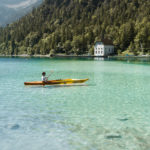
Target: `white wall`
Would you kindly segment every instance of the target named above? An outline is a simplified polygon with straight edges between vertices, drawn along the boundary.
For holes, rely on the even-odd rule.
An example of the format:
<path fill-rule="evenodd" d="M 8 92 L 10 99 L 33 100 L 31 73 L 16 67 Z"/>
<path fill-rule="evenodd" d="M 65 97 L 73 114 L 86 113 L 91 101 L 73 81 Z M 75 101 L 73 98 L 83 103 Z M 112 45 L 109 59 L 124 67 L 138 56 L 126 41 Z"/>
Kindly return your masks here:
<path fill-rule="evenodd" d="M 97 56 L 106 56 L 110 55 L 114 53 L 114 46 L 112 45 L 103 45 L 103 43 L 99 42 L 100 43 L 96 43 L 96 45 L 94 47 L 94 55 Z"/>
<path fill-rule="evenodd" d="M 94 48 L 94 55 L 97 56 L 104 56 L 105 55 L 104 52 L 104 45 L 100 44 L 96 44 Z"/>

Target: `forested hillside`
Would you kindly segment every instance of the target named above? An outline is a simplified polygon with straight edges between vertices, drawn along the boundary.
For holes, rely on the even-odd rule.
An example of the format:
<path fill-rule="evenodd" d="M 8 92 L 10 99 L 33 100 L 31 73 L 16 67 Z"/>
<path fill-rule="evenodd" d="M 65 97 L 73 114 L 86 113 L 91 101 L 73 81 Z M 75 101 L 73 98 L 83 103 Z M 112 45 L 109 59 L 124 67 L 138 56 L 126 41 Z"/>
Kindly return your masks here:
<path fill-rule="evenodd" d="M 95 41 L 100 40 L 104 38 L 111 39 L 115 46 L 118 53 L 128 50 L 134 54 L 145 53 L 150 53 L 150 0 L 45 0 L 41 6 L 35 9 L 29 14 L 25 16 L 16 22 L 11 24 L 4 28 L 0 28 L 0 54 L 14 55 L 19 54 L 30 54 L 28 55 L 41 54 L 43 55 L 48 54 L 58 53 L 75 54 L 83 54 L 92 53 Z"/>

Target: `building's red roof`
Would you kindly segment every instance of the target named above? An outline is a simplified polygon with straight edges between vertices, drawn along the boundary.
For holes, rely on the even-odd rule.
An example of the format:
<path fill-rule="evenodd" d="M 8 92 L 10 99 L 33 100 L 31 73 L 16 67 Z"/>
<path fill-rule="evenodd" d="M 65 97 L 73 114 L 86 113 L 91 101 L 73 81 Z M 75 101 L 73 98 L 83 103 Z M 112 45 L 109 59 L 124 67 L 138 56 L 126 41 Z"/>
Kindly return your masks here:
<path fill-rule="evenodd" d="M 113 42 L 111 40 L 107 39 L 102 39 L 104 40 L 98 41 L 95 43 L 100 42 L 101 42 L 105 45 L 113 45 Z"/>

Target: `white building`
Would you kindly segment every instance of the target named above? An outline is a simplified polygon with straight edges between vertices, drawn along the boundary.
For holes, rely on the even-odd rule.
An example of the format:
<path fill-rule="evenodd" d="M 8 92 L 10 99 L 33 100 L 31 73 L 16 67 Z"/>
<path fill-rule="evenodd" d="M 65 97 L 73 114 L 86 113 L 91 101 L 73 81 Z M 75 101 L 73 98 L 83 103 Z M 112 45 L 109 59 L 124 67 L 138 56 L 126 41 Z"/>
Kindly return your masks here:
<path fill-rule="evenodd" d="M 113 43 L 109 40 L 101 40 L 103 41 L 98 41 L 95 43 L 94 50 L 94 56 L 104 56 L 102 57 L 114 54 L 114 47 Z"/>

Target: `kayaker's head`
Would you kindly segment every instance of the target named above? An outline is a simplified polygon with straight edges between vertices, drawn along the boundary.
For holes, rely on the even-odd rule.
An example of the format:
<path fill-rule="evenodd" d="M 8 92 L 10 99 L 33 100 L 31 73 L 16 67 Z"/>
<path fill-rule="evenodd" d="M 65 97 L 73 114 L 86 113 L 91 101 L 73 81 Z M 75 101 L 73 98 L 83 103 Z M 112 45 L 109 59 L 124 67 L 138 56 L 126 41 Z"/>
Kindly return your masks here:
<path fill-rule="evenodd" d="M 44 76 L 47 74 L 44 72 L 41 74 Z"/>

